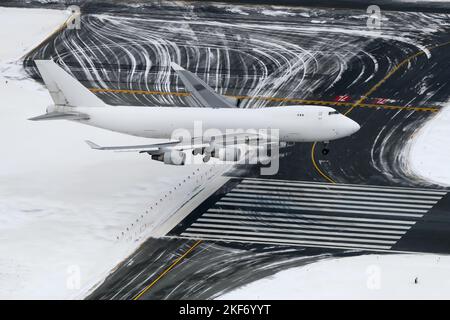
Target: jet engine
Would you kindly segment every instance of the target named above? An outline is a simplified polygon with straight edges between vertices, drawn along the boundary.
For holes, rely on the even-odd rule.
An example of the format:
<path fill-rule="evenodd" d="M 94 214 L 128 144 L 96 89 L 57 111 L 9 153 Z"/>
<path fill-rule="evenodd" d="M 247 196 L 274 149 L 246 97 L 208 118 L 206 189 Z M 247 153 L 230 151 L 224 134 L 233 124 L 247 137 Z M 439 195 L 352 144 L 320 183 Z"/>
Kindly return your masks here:
<path fill-rule="evenodd" d="M 215 149 L 211 154 L 212 157 L 215 157 L 222 161 L 235 161 L 233 162 L 240 160 L 241 155 L 241 151 L 239 148 L 235 147 L 227 147 L 223 148 Z"/>
<path fill-rule="evenodd" d="M 184 165 L 186 160 L 186 154 L 183 152 L 173 150 L 175 151 L 168 151 L 162 154 L 156 155 L 151 155 L 152 160 L 160 161 L 170 165 Z"/>

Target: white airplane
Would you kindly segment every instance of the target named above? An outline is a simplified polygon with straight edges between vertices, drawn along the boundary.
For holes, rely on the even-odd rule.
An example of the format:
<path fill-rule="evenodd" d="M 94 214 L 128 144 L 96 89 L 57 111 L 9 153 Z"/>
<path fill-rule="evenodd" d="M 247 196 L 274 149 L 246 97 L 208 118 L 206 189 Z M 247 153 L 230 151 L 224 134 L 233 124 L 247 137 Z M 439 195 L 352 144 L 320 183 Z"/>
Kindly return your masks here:
<path fill-rule="evenodd" d="M 239 139 L 247 143 L 251 140 L 266 139 L 271 137 L 261 137 L 260 130 L 277 131 L 279 142 L 324 142 L 323 154 L 329 153 L 326 145 L 329 141 L 349 136 L 360 129 L 359 124 L 330 107 L 308 106 L 295 106 L 256 108 L 238 108 L 229 98 L 219 95 L 202 80 L 173 62 L 172 66 L 200 107 L 154 107 L 112 106 L 105 103 L 51 60 L 35 60 L 36 64 L 54 102 L 46 109 L 46 114 L 29 119 L 32 120 L 48 120 L 65 119 L 113 131 L 140 137 L 164 139 L 169 139 L 158 144 L 103 147 L 86 140 L 91 148 L 99 150 L 134 151 L 151 155 L 152 159 L 174 165 L 184 165 L 186 158 L 185 150 L 193 150 L 193 154 L 204 153 L 204 162 L 208 161 L 211 156 L 224 160 L 238 161 L 240 157 L 240 150 L 235 146 Z M 183 141 L 171 138 L 174 130 L 184 128 L 192 134 L 192 141 Z M 199 136 L 194 136 L 194 125 L 199 121 L 205 131 Z M 226 132 L 231 130 L 242 131 L 234 134 L 213 135 L 206 133 L 215 131 Z M 229 144 L 231 138 L 233 143 Z"/>

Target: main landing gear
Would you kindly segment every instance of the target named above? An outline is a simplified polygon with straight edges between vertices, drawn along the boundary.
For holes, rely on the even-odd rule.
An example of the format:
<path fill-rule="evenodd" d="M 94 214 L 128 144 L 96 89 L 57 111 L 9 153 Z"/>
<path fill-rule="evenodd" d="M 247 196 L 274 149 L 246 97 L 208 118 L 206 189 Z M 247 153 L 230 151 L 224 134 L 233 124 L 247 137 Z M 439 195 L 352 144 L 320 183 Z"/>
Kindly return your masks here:
<path fill-rule="evenodd" d="M 211 160 L 211 155 L 207 154 L 205 154 L 203 158 L 203 162 L 205 163 L 209 162 L 210 158 Z"/>
<path fill-rule="evenodd" d="M 199 155 L 203 155 L 203 162 L 206 163 L 210 160 L 213 153 L 209 152 L 206 152 L 205 148 L 204 147 L 202 148 L 197 148 L 192 150 L 192 153 L 194 156 Z"/>

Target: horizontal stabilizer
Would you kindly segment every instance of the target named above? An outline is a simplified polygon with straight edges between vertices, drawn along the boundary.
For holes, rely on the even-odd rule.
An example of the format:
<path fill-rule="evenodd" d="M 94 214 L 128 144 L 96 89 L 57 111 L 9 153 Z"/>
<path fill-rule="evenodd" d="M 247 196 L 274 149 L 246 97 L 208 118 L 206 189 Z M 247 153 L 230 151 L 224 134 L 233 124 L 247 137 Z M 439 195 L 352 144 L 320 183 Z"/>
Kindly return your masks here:
<path fill-rule="evenodd" d="M 30 118 L 29 120 L 35 121 L 50 120 L 88 120 L 90 116 L 81 113 L 77 113 L 73 112 L 74 113 L 68 112 L 51 112 L 42 115 Z"/>
<path fill-rule="evenodd" d="M 92 149 L 96 149 L 101 150 L 102 148 L 102 147 L 98 145 L 91 141 L 87 140 L 85 141 Z"/>

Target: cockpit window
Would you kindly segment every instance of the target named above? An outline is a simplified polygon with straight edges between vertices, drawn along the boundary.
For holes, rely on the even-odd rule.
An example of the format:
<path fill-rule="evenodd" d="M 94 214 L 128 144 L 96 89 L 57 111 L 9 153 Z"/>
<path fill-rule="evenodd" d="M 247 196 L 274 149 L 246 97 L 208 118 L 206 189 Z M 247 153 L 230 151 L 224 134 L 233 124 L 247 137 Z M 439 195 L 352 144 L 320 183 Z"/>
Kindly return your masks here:
<path fill-rule="evenodd" d="M 340 113 L 337 111 L 331 111 L 330 110 L 329 115 L 335 115 Z"/>

